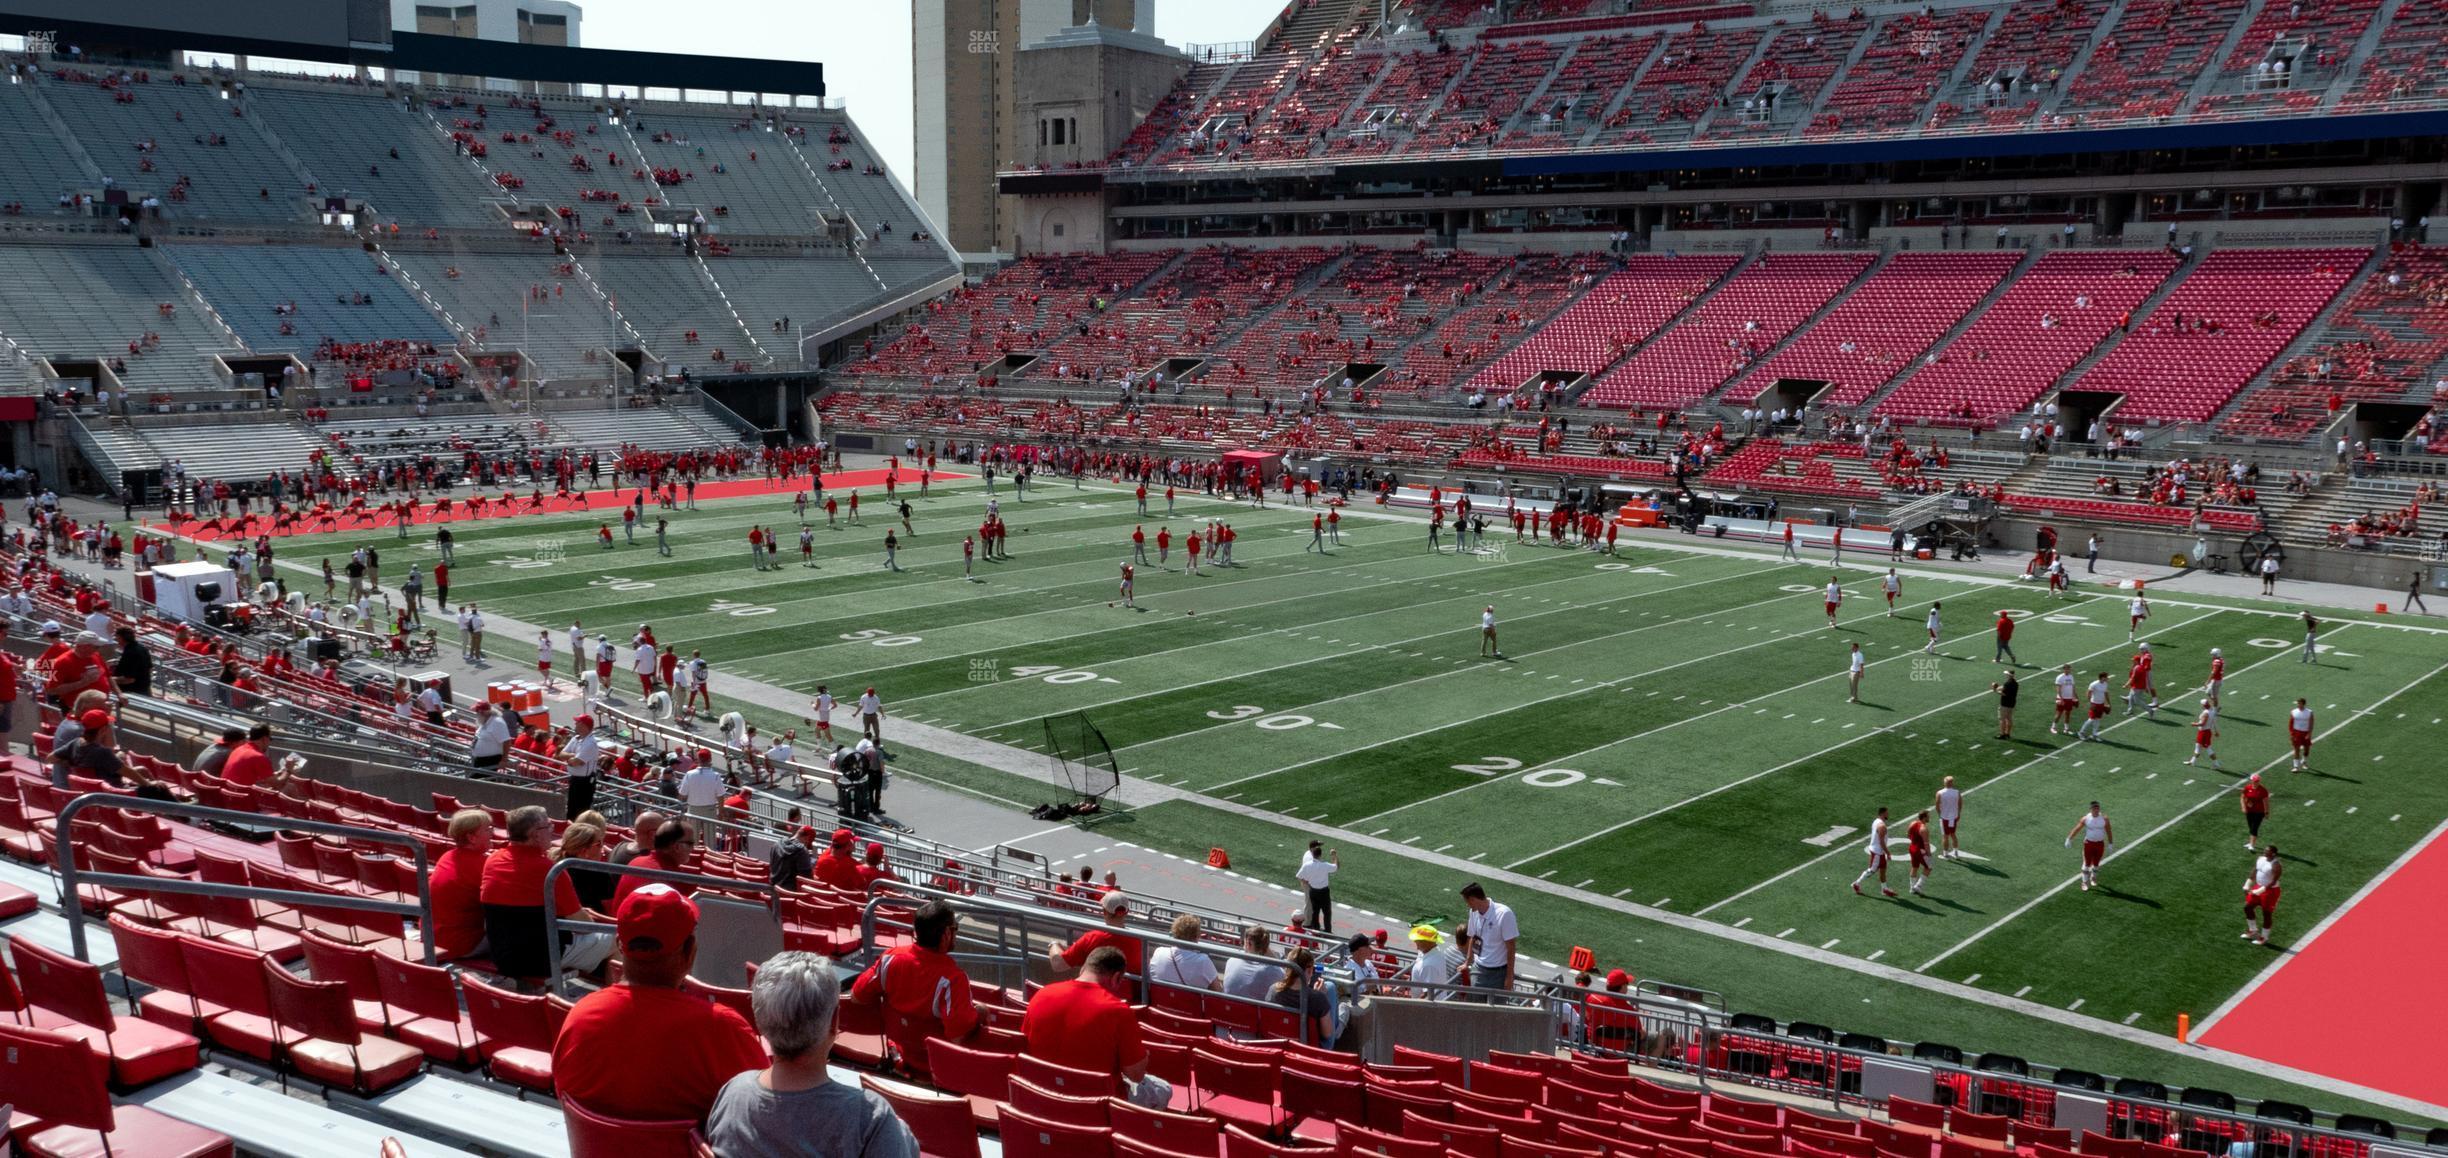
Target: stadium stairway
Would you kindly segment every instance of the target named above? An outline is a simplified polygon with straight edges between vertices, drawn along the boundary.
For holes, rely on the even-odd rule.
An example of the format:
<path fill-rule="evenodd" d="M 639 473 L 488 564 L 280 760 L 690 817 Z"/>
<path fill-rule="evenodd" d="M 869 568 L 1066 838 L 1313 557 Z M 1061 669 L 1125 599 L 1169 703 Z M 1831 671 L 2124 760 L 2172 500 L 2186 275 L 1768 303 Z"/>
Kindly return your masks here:
<path fill-rule="evenodd" d="M 2199 266 L 2204 254 L 2197 252 L 2192 257 L 2159 283 L 2152 292 L 2129 310 L 2134 330 L 2143 327 L 2160 307 Z M 2071 366 L 2043 391 L 2044 396 L 2073 385 L 2095 366 L 2110 355 L 2131 331 L 2120 332 L 2112 327 L 2101 341 Z"/>
<path fill-rule="evenodd" d="M 2114 31 L 2122 22 L 2132 0 L 2113 0 L 2108 8 L 2099 16 L 2087 40 L 2070 60 L 2057 83 L 2052 85 L 2039 109 L 2039 123 L 2046 124 L 2054 117 L 2067 100 L 2071 87 L 2070 80 L 2084 74 L 2090 61 L 2102 44 L 2112 39 Z"/>
<path fill-rule="evenodd" d="M 1855 273 L 1854 278 L 1828 297 L 1809 315 L 1778 337 L 1776 341 L 1710 387 L 1694 404 L 1705 405 L 1719 400 L 1755 368 L 1766 365 L 1797 340 L 1802 338 L 1848 300 L 1858 290 L 1872 281 L 1894 258 L 1895 250 L 1873 254 L 1870 262 Z"/>
<path fill-rule="evenodd" d="M 2357 41 L 2351 55 L 2342 66 L 2336 79 L 2322 96 L 2317 110 L 2324 114 L 2333 111 L 2351 94 L 2364 74 L 2364 69 L 2377 53 L 2389 29 L 2395 25 L 2408 0 L 2383 0 L 2381 7 Z"/>
<path fill-rule="evenodd" d="M 2256 398 L 2294 360 L 2343 337 L 2338 327 L 2339 317 L 2355 302 L 2357 289 L 2372 279 L 2387 261 L 2390 254 L 2387 245 L 2378 246 L 2347 280 L 2345 287 L 2329 299 L 2320 310 L 2270 362 L 2203 423 L 2206 427 L 2215 428 L 2226 422 Z"/>
<path fill-rule="evenodd" d="M 1725 93 L 1735 92 L 1740 79 L 1751 75 L 1768 53 L 1780 30 L 1772 28 L 1760 35 L 1743 61 L 1727 74 L 1723 89 Z M 1706 111 L 1690 125 L 1690 139 L 1696 141 L 1703 139 L 1715 128 L 1721 114 L 1734 106 L 1730 100 L 1711 100 Z"/>
<path fill-rule="evenodd" d="M 2221 77 L 2220 64 L 2236 51 L 2237 46 L 2261 15 L 2269 0 L 2247 0 L 2246 6 L 2210 55 L 2204 58 L 2204 64 L 2178 110 L 2178 116 L 2192 113 L 2214 91 Z"/>
<path fill-rule="evenodd" d="M 1652 42 L 1629 75 L 1575 143 L 1575 148 L 1586 149 L 1594 146 L 1638 90 L 1643 78 L 1654 65 L 1667 55 L 1666 48 L 1672 37 L 1661 34 L 1651 38 Z"/>

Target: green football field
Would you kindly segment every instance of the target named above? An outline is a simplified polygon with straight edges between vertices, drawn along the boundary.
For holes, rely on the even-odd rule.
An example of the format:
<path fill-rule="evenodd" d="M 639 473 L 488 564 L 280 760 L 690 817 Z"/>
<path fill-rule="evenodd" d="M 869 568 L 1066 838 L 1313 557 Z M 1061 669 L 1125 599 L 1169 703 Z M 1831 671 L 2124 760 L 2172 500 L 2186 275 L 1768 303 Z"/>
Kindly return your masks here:
<path fill-rule="evenodd" d="M 1848 559 L 1838 624 L 1828 626 L 1820 594 L 1834 571 L 1682 536 L 1627 538 L 1618 556 L 1511 542 L 1509 529 L 1480 554 L 1430 553 L 1424 523 L 1357 510 L 1327 553 L 1309 551 L 1311 511 L 1188 498 L 1143 520 L 1118 488 L 1040 486 L 1024 504 L 1000 488 L 1013 558 L 963 573 L 959 540 L 981 517 L 985 494 L 972 482 L 921 499 L 898 574 L 882 567 L 883 511 L 870 492 L 864 526 L 816 527 L 816 568 L 800 567 L 787 498 L 730 499 L 677 515 L 668 559 L 650 541 L 598 550 L 594 516 L 539 515 L 458 525 L 452 598 L 564 634 L 574 618 L 624 639 L 638 621 L 728 673 L 806 695 L 823 682 L 845 701 L 873 684 L 892 715 L 1026 748 L 1042 748 L 1044 716 L 1081 711 L 1104 733 L 1125 776 L 1194 795 L 1102 821 L 1117 838 L 1195 859 L 1221 843 L 1245 866 L 1283 865 L 1312 833 L 1345 849 L 1338 898 L 1406 916 L 1456 912 L 1451 890 L 1476 871 L 1522 912 L 1527 954 L 1558 961 L 1576 944 L 1646 977 L 1720 991 L 1734 1008 L 2109 1070 L 2345 1105 L 2351 1100 L 2135 1043 L 2216 1009 L 2274 960 L 2238 938 L 2246 853 L 2236 783 L 2260 770 L 2276 797 L 2265 834 L 2288 850 L 2285 942 L 2342 905 L 2448 817 L 2448 787 L 2421 762 L 2448 734 L 2448 636 L 2425 621 L 2329 613 L 2318 664 L 2299 662 L 2301 629 L 2288 605 L 2168 594 L 2146 624 L 2165 707 L 2153 717 L 2121 711 L 2128 642 L 2123 593 L 2099 588 L 2050 601 L 2031 585 L 1908 566 L 1893 617 L 1878 594 L 1883 559 Z M 1853 895 L 1873 811 L 1894 809 L 1895 836 L 1949 774 L 1966 793 L 1962 861 L 1940 862 L 1924 896 Z M 2060 663 L 2113 675 L 2120 706 L 2102 743 L 2049 735 L 2050 681 Z M 2187 766 L 2195 702 L 2214 646 L 2228 657 L 2220 769 Z M 2013 739 L 1996 740 L 1991 620 L 2014 608 L 2023 699 Z M 2098 891 L 2079 891 L 2065 833 L 2091 800 L 2103 803 L 2118 837 Z M 285 542 L 283 559 L 304 568 L 362 541 L 385 548 L 385 580 L 434 555 L 377 531 Z M 1235 566 L 1185 575 L 1181 535 L 1219 516 L 1239 529 Z M 904 770 L 999 795 L 1042 800 L 1046 789 L 912 752 Z M 2285 712 L 2302 695 L 2321 715 L 2312 773 L 2287 773 Z M 1133 610 L 1113 604 L 1134 524 L 1151 539 Z M 743 539 L 752 522 L 784 530 L 784 567 L 752 571 Z M 496 630 L 491 649 L 506 672 L 533 662 L 532 640 Z M 1505 659 L 1479 657 L 1479 610 L 1495 605 Z M 1860 704 L 1846 703 L 1847 644 L 1869 658 Z M 1945 606 L 1938 654 L 1923 655 L 1923 617 L 1933 600 Z M 1161 526 L 1176 535 L 1170 565 L 1154 565 Z M 751 708 L 768 733 L 800 720 Z"/>

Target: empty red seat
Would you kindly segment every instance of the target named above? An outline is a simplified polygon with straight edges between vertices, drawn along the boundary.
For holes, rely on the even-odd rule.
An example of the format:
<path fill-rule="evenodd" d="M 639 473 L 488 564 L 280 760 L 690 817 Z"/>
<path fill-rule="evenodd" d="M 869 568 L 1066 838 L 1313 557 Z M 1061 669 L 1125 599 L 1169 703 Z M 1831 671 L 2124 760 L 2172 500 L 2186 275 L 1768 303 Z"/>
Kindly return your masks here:
<path fill-rule="evenodd" d="M 106 1060 L 82 1041 L 55 1030 L 0 1024 L 0 1098 L 19 1114 L 47 1126 L 38 1133 L 16 1135 L 26 1154 L 46 1158 L 82 1158 L 99 1153 L 141 1155 L 145 1158 L 232 1158 L 236 1150 L 230 1138 L 142 1107 L 114 1105 L 108 1089 Z"/>
<path fill-rule="evenodd" d="M 84 1041 L 110 1060 L 111 1080 L 121 1087 L 136 1087 L 194 1069 L 199 1063 L 199 1044 L 195 1036 L 133 1016 L 122 1017 L 111 1010 L 100 967 L 84 963 L 19 936 L 10 942 L 10 949 L 23 999 L 33 1024 Z"/>

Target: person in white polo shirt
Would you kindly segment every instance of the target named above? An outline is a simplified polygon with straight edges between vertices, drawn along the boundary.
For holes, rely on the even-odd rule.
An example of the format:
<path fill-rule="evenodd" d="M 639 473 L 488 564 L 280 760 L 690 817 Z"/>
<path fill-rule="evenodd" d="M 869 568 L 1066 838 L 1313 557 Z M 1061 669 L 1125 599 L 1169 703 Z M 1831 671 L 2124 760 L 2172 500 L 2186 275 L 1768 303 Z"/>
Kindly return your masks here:
<path fill-rule="evenodd" d="M 1331 934 L 1333 911 L 1330 893 L 1331 877 L 1339 868 L 1339 850 L 1323 850 L 1321 841 L 1313 840 L 1308 843 L 1296 875 L 1305 888 L 1306 903 L 1305 920 L 1310 928 L 1322 934 Z"/>
<path fill-rule="evenodd" d="M 1468 980 L 1473 987 L 1487 989 L 1510 989 L 1514 983 L 1519 933 L 1515 913 L 1507 906 L 1491 901 L 1480 884 L 1472 882 L 1461 888 L 1460 893 L 1469 911 L 1464 930 L 1464 954 L 1470 966 Z"/>
<path fill-rule="evenodd" d="M 505 718 L 507 710 L 496 712 L 492 704 L 479 700 L 474 706 L 476 718 L 476 731 L 471 743 L 470 756 L 472 766 L 480 771 L 497 768 L 502 764 L 506 747 L 511 737 L 510 728 Z"/>

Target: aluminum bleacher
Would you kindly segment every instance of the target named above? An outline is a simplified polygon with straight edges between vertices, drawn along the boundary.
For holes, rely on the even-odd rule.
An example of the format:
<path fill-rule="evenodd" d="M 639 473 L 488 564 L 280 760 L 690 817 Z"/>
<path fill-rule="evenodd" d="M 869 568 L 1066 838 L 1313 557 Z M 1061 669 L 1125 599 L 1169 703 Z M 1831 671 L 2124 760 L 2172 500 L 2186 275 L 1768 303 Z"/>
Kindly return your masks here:
<path fill-rule="evenodd" d="M 411 281 L 411 291 L 431 295 L 447 319 L 478 339 L 475 344 L 486 350 L 523 349 L 546 378 L 599 377 L 608 372 L 604 351 L 629 344 L 609 309 L 574 275 L 562 273 L 560 262 L 540 247 L 532 254 L 419 251 L 395 247 L 389 254 Z"/>
<path fill-rule="evenodd" d="M 140 465 L 155 468 L 172 459 L 183 462 L 192 478 L 257 480 L 276 472 L 302 472 L 308 469 L 312 453 L 327 448 L 322 438 L 302 425 L 290 420 L 219 424 L 155 420 L 139 426 L 146 441 L 160 456 Z"/>
<path fill-rule="evenodd" d="M 30 215 L 65 215 L 59 199 L 75 191 L 93 188 L 96 183 L 39 116 L 25 85 L 0 85 L 0 149 L 4 149 L 11 162 L 0 170 L 0 202 L 18 203 Z"/>
<path fill-rule="evenodd" d="M 53 107 L 98 166 L 124 191 L 161 198 L 169 211 L 186 218 L 215 222 L 266 223 L 301 221 L 305 218 L 305 189 L 264 138 L 241 114 L 244 106 L 215 85 L 176 82 L 184 77 L 130 81 L 68 70 L 69 79 L 42 84 L 39 97 Z"/>
<path fill-rule="evenodd" d="M 703 372 L 727 366 L 750 349 L 744 331 L 705 281 L 695 262 L 675 253 L 657 253 L 651 250 L 629 253 L 609 248 L 588 259 L 588 268 L 638 330 L 645 347 L 669 366 Z"/>
<path fill-rule="evenodd" d="M 153 253 L 119 242 L 111 245 L 0 245 L 0 332 L 35 354 L 56 359 L 124 359 L 127 369 L 119 376 L 131 392 L 147 395 L 218 384 L 206 360 L 213 353 L 236 351 L 237 345 L 202 313 Z M 148 333 L 158 334 L 159 342 L 147 348 L 141 339 Z"/>
<path fill-rule="evenodd" d="M 372 256 L 358 249 L 275 245 L 181 245 L 164 249 L 228 321 L 255 350 L 293 350 L 307 355 L 325 338 L 348 342 L 412 339 L 449 346 L 454 336 Z M 274 307 L 295 303 L 295 314 L 277 314 Z M 294 333 L 281 333 L 282 321 L 289 321 Z"/>
<path fill-rule="evenodd" d="M 337 85 L 311 91 L 260 84 L 249 91 L 248 107 L 309 170 L 322 194 L 362 198 L 373 206 L 377 220 L 414 226 L 485 227 L 501 220 L 484 202 L 498 194 L 487 185 L 479 171 L 455 151 L 428 117 L 410 112 L 400 100 Z"/>

